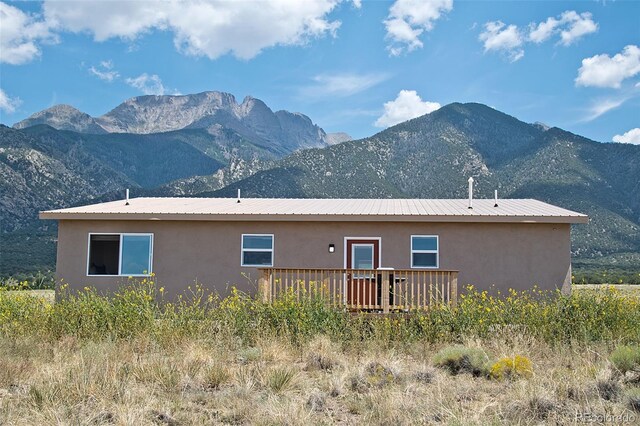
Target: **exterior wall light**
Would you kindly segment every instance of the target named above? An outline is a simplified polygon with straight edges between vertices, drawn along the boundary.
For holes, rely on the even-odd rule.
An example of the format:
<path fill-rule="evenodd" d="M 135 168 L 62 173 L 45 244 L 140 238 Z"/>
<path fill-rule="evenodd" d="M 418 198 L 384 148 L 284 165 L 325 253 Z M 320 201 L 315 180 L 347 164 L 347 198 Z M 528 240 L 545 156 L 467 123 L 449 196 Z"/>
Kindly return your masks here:
<path fill-rule="evenodd" d="M 329 244 L 329 245 L 328 249 L 329 253 L 334 253 L 335 251 L 335 245 L 333 244 Z"/>

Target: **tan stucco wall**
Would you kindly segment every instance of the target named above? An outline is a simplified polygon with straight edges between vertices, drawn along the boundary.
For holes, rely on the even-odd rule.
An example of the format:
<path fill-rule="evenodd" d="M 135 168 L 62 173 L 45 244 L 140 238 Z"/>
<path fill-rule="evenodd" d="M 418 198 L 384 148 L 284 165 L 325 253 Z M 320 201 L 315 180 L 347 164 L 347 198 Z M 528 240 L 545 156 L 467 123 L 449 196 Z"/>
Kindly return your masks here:
<path fill-rule="evenodd" d="M 460 270 L 459 283 L 465 285 L 470 283 L 481 289 L 490 289 L 492 285 L 501 290 L 530 288 L 535 284 L 544 289 L 562 288 L 570 278 L 570 224 L 442 223 L 290 222 L 212 222 L 190 221 L 112 221 L 62 220 L 59 225 L 57 276 L 67 282 L 72 289 L 90 286 L 107 291 L 126 281 L 126 277 L 86 276 L 87 264 L 87 238 L 89 232 L 141 232 L 154 234 L 153 270 L 159 284 L 165 287 L 168 297 L 179 292 L 196 281 L 225 295 L 232 284 L 244 291 L 255 291 L 256 269 L 240 267 L 241 233 L 263 233 L 274 234 L 274 267 L 344 268 L 344 237 L 381 237 L 381 266 L 402 269 L 410 269 L 410 235 L 439 235 L 440 251 L 440 269 Z M 328 246 L 335 243 L 336 253 L 328 253 Z"/>

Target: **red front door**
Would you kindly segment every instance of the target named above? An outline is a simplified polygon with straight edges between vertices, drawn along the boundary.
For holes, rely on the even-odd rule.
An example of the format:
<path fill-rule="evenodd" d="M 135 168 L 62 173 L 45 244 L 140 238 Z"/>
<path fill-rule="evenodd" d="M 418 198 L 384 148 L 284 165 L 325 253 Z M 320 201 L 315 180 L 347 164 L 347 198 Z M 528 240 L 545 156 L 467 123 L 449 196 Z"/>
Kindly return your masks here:
<path fill-rule="evenodd" d="M 377 275 L 374 271 L 380 266 L 380 240 L 376 239 L 347 239 L 346 246 L 346 268 L 355 270 L 347 274 L 346 285 L 347 303 L 352 306 L 355 305 L 362 307 L 374 308 L 378 304 L 377 283 L 376 279 Z"/>

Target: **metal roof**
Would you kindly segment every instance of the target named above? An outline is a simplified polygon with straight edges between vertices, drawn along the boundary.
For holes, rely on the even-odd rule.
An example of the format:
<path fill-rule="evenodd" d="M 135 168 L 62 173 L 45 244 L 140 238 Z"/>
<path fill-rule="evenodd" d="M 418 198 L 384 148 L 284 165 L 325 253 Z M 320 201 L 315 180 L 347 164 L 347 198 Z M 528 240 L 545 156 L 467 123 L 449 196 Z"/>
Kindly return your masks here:
<path fill-rule="evenodd" d="M 468 199 L 292 199 L 242 198 L 238 204 L 237 198 L 132 198 L 128 205 L 122 200 L 71 208 L 39 212 L 41 219 L 76 220 L 177 220 L 246 221 L 262 220 L 281 221 L 357 221 L 442 222 L 520 222 L 543 223 L 585 223 L 589 220 L 586 215 L 565 209 L 533 199 L 498 199 L 498 207 L 494 207 L 494 200 L 473 199 L 473 209 L 468 209 Z"/>

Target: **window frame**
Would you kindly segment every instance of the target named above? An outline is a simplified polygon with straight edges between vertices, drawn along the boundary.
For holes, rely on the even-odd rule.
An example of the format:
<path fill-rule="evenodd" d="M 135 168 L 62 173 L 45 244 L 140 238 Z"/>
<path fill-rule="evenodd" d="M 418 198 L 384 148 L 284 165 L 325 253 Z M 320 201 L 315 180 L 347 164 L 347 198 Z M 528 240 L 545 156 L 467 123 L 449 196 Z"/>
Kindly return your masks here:
<path fill-rule="evenodd" d="M 108 232 L 89 232 L 87 239 L 87 257 L 85 273 L 87 277 L 148 277 L 152 275 L 153 271 L 154 233 Z M 91 243 L 91 237 L 94 235 L 119 235 L 118 262 L 118 275 L 108 274 L 89 274 L 90 267 Z M 122 274 L 122 255 L 123 237 L 126 236 L 150 236 L 149 265 L 149 269 L 146 274 Z"/>
<path fill-rule="evenodd" d="M 241 240 L 240 263 L 241 267 L 263 268 L 272 267 L 274 266 L 275 254 L 275 238 L 274 234 L 246 234 L 242 233 L 241 236 Z M 244 256 L 245 250 L 249 252 L 271 252 L 271 263 L 268 265 L 244 264 Z M 244 237 L 271 237 L 271 249 L 255 249 L 249 248 L 245 249 L 244 244 Z"/>
<path fill-rule="evenodd" d="M 440 246 L 439 239 L 439 235 L 411 235 L 410 240 L 410 261 L 412 269 L 439 269 L 439 252 Z M 427 253 L 436 254 L 436 266 L 418 266 L 414 265 L 414 253 Z M 414 238 L 436 238 L 436 250 L 414 250 Z"/>
<path fill-rule="evenodd" d="M 355 260 L 355 252 L 357 247 L 371 247 L 371 261 L 372 265 L 371 268 L 351 268 L 357 271 L 358 270 L 368 270 L 366 269 L 374 270 L 375 260 L 375 244 L 371 243 L 352 243 L 351 248 L 352 248 L 351 253 L 352 264 Z M 353 278 L 364 279 L 373 278 L 372 274 L 363 273 L 359 274 L 353 273 Z"/>

